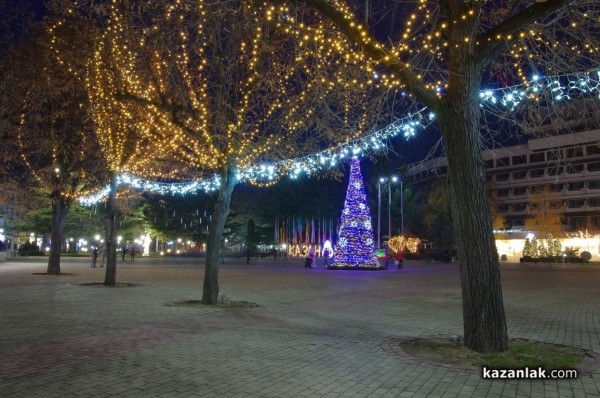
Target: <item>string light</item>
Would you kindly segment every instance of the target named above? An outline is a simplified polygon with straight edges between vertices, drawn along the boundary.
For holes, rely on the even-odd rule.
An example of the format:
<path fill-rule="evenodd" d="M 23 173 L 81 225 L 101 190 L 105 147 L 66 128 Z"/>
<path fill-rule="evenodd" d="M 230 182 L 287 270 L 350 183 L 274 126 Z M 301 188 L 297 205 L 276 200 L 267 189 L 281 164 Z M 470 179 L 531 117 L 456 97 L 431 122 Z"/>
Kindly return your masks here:
<path fill-rule="evenodd" d="M 557 102 L 572 99 L 579 98 L 592 95 L 600 98 L 600 69 L 596 69 L 591 71 L 566 75 L 540 77 L 539 74 L 534 74 L 528 83 L 494 90 L 485 90 L 480 93 L 481 108 L 487 105 L 506 108 L 510 110 L 514 110 L 521 104 L 526 101 L 535 101 L 541 98 L 545 94 L 550 94 L 552 100 Z"/>
<path fill-rule="evenodd" d="M 89 61 L 86 85 L 100 146 L 111 170 L 152 180 L 173 180 L 217 170 L 233 161 L 239 169 L 239 179 L 259 185 L 270 185 L 282 176 L 281 169 L 290 169 L 292 165 L 278 165 L 275 171 L 255 170 L 263 159 L 273 158 L 273 153 L 286 142 L 298 142 L 297 138 L 321 130 L 317 128 L 319 113 L 331 104 L 342 103 L 338 118 L 343 121 L 332 128 L 337 134 L 324 135 L 305 148 L 291 146 L 287 153 L 311 151 L 319 144 L 329 146 L 358 139 L 370 128 L 369 122 L 377 117 L 376 107 L 368 103 L 369 91 L 383 88 L 380 82 L 372 78 L 375 64 L 357 50 L 347 51 L 352 47 L 342 34 L 329 29 L 326 21 L 309 16 L 310 24 L 302 22 L 302 16 L 290 15 L 289 7 L 264 4 L 242 3 L 232 13 L 210 2 L 200 1 L 192 11 L 185 2 L 175 1 L 168 5 L 154 4 L 156 15 L 151 22 L 136 19 L 137 15 L 122 2 L 111 0 L 105 29 L 97 40 L 93 58 Z M 225 19 L 230 19 L 242 38 L 222 56 L 222 62 L 215 62 L 214 33 Z M 215 80 L 224 79 L 219 74 L 233 66 L 234 75 L 226 75 L 227 92 L 220 96 L 215 90 Z M 293 62 L 289 63 L 289 49 L 294 53 Z M 280 128 L 264 129 L 276 125 Z"/>
<path fill-rule="evenodd" d="M 224 57 L 243 71 L 234 85 L 237 90 L 228 93 L 227 104 L 215 102 L 213 68 L 223 62 L 215 62 L 210 40 L 216 22 L 211 17 L 213 3 L 199 0 L 191 10 L 184 1 L 176 0 L 168 5 L 153 4 L 157 16 L 150 21 L 135 21 L 126 4 L 112 0 L 104 32 L 98 41 L 86 83 L 101 146 L 111 169 L 122 173 L 121 184 L 153 192 L 187 193 L 214 189 L 219 186 L 215 172 L 234 159 L 237 166 L 236 180 L 264 186 L 274 184 L 284 176 L 298 178 L 335 167 L 353 155 L 364 156 L 387 148 L 393 136 L 409 139 L 432 122 L 433 113 L 423 110 L 374 133 L 368 133 L 374 113 L 369 113 L 369 90 L 401 92 L 405 86 L 398 75 L 385 68 L 391 64 L 404 65 L 437 97 L 443 97 L 448 84 L 441 68 L 418 69 L 410 63 L 416 54 L 427 54 L 443 64 L 448 42 L 447 32 L 456 24 L 481 16 L 480 5 L 469 5 L 451 20 L 440 17 L 436 4 L 421 0 L 406 20 L 398 42 L 391 46 L 379 43 L 371 37 L 366 26 L 356 22 L 352 9 L 342 1 L 332 0 L 331 4 L 341 15 L 350 30 L 349 36 L 331 28 L 331 23 L 309 9 L 292 10 L 286 5 L 277 6 L 266 3 L 241 3 L 234 14 L 223 13 L 224 18 L 245 18 L 236 27 L 244 32 L 243 38 Z M 598 95 L 598 71 L 590 72 L 574 84 L 563 76 L 554 82 L 550 78 L 526 79 L 526 73 L 515 63 L 523 84 L 505 89 L 481 91 L 481 106 L 501 106 L 513 110 L 525 100 L 536 100 L 547 91 L 558 102 L 579 95 Z M 467 44 L 477 46 L 482 39 L 510 42 L 510 55 L 514 58 L 527 57 L 531 66 L 533 52 L 552 45 L 534 26 L 526 31 L 494 37 L 475 38 Z M 337 133 L 304 146 L 284 144 L 304 142 L 307 132 L 319 130 L 315 121 L 332 98 L 338 103 L 340 124 L 330 129 Z M 578 28 L 594 23 L 595 15 L 583 13 L 568 24 L 577 23 Z M 573 50 L 581 54 L 594 54 L 599 50 L 590 43 L 582 43 Z M 381 58 L 373 59 L 352 42 L 362 43 L 380 52 Z M 207 176 L 188 183 L 161 183 L 149 181 L 179 180 L 194 174 Z M 287 47 L 281 53 L 265 46 L 266 36 L 276 45 L 279 38 Z M 231 111 L 215 123 L 215 109 L 226 105 Z M 178 96 L 171 96 L 174 80 L 180 81 Z M 283 153 L 273 153 L 283 147 L 290 158 L 282 160 Z M 254 92 L 269 93 L 257 101 Z M 278 128 L 266 130 L 276 119 Z M 463 45 L 463 37 L 450 44 Z M 293 62 L 285 64 L 291 50 Z M 178 165 L 165 164 L 160 158 Z M 357 75 L 347 75 L 351 68 Z M 319 151 L 324 146 L 332 148 Z"/>
<path fill-rule="evenodd" d="M 349 268 L 353 269 L 370 268 L 378 268 L 379 264 L 375 251 L 372 227 L 369 208 L 366 196 L 358 158 L 353 157 L 350 163 L 351 165 L 349 181 L 344 206 L 341 217 L 341 222 L 337 249 L 332 266 L 329 268 Z"/>
<path fill-rule="evenodd" d="M 303 157 L 245 166 L 238 171 L 237 177 L 239 181 L 247 181 L 257 184 L 271 185 L 286 175 L 293 179 L 310 175 L 340 166 L 341 163 L 355 155 L 362 157 L 388 149 L 392 138 L 400 136 L 407 140 L 413 138 L 419 130 L 425 129 L 435 118 L 435 114 L 424 108 L 415 113 L 372 133 L 332 148 Z M 569 75 L 539 77 L 539 74 L 534 75 L 529 83 L 506 88 L 485 90 L 480 93 L 481 106 L 504 107 L 514 111 L 521 102 L 538 98 L 545 92 L 549 92 L 556 101 L 593 95 L 600 98 L 600 69 L 591 71 Z M 213 176 L 206 179 L 183 183 L 158 183 L 130 176 L 119 180 L 119 185 L 129 185 L 138 190 L 162 194 L 166 193 L 183 195 L 200 191 L 209 192 L 219 188 L 219 176 Z M 79 201 L 83 204 L 91 205 L 106 197 L 108 190 L 105 188 L 96 194 L 89 196 L 80 196 Z"/>
<path fill-rule="evenodd" d="M 364 156 L 387 149 L 392 138 L 400 136 L 406 140 L 413 138 L 419 129 L 424 128 L 434 120 L 434 115 L 422 109 L 417 112 L 366 136 L 340 145 L 336 147 L 303 157 L 275 162 L 252 165 L 239 169 L 236 178 L 240 181 L 247 181 L 259 184 L 270 185 L 278 181 L 282 176 L 287 175 L 291 178 L 295 179 L 338 167 L 353 156 Z M 142 179 L 126 173 L 118 176 L 117 186 L 129 186 L 136 190 L 161 194 L 172 194 L 183 195 L 201 191 L 210 192 L 218 189 L 221 185 L 219 176 L 215 175 L 205 179 L 182 183 L 164 183 Z M 110 187 L 106 187 L 95 194 L 87 196 L 81 196 L 78 201 L 84 205 L 91 205 L 105 198 L 110 191 Z"/>

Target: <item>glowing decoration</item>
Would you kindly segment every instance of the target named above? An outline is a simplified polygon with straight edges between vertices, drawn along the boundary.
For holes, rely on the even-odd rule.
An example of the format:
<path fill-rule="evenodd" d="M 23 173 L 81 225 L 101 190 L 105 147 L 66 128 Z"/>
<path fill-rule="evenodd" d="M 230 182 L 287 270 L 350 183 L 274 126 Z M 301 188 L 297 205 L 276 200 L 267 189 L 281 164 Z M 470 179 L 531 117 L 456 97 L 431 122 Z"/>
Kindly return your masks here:
<path fill-rule="evenodd" d="M 561 254 L 562 250 L 562 246 L 561 242 L 558 238 L 551 240 L 551 255 L 555 256 L 559 256 Z M 549 239 L 550 241 L 550 236 Z"/>
<path fill-rule="evenodd" d="M 352 268 L 356 269 L 367 268 L 379 268 L 379 263 L 375 251 L 372 228 L 369 227 L 371 224 L 369 208 L 367 202 L 358 158 L 353 158 L 351 162 L 350 177 L 344 207 L 342 214 L 339 236 L 340 243 L 331 268 Z"/>
<path fill-rule="evenodd" d="M 139 178 L 127 173 L 124 173 L 117 176 L 117 186 L 128 186 L 138 191 L 143 191 L 161 194 L 184 195 L 191 193 L 196 193 L 200 191 L 208 192 L 217 190 L 220 185 L 220 179 L 216 176 L 210 179 L 181 183 L 163 183 L 151 181 Z M 78 200 L 83 205 L 92 205 L 107 197 L 111 187 L 107 186 L 100 191 L 93 195 L 79 197 Z"/>
<path fill-rule="evenodd" d="M 537 238 L 534 237 L 531 241 L 530 244 L 530 256 L 533 258 L 538 258 L 540 257 L 539 248 L 539 243 L 537 239 Z"/>
<path fill-rule="evenodd" d="M 324 256 L 325 256 L 325 251 L 327 250 L 330 258 L 334 256 L 335 253 L 334 252 L 330 241 L 328 240 L 326 240 L 323 245 L 323 247 L 321 251 L 321 255 Z"/>
<path fill-rule="evenodd" d="M 143 255 L 145 256 L 149 256 L 150 254 L 150 245 L 152 241 L 152 239 L 148 233 L 146 233 L 140 237 L 142 248 L 143 246 Z"/>
<path fill-rule="evenodd" d="M 286 175 L 293 179 L 306 175 L 308 176 L 324 170 L 337 167 L 348 158 L 348 154 L 358 152 L 363 155 L 384 150 L 390 145 L 390 140 L 399 135 L 407 139 L 413 138 L 417 130 L 426 128 L 435 118 L 435 114 L 424 108 L 381 129 L 354 140 L 314 154 L 299 158 L 247 166 L 239 170 L 238 177 L 239 181 L 260 182 L 273 182 Z M 595 69 L 587 72 L 556 76 L 543 77 L 538 74 L 534 75 L 530 82 L 501 89 L 489 89 L 481 91 L 480 96 L 481 106 L 502 107 L 513 110 L 524 101 L 533 101 L 544 92 L 549 92 L 556 101 L 560 100 L 590 96 L 600 97 L 600 69 Z M 162 194 L 170 193 L 183 195 L 200 191 L 208 192 L 218 189 L 220 183 L 217 175 L 195 181 L 182 183 L 162 183 L 149 181 L 124 173 L 119 180 L 119 185 L 128 185 L 135 189 Z M 78 198 L 83 205 L 92 205 L 108 195 L 108 187 L 95 194 Z"/>
<path fill-rule="evenodd" d="M 490 89 L 480 92 L 481 107 L 488 106 L 507 108 L 510 110 L 516 110 L 524 101 L 533 101 L 540 98 L 542 93 L 549 93 L 553 101 L 563 101 L 593 95 L 600 98 L 600 69 L 595 69 L 590 71 L 565 75 L 541 77 L 537 74 L 532 77 L 532 80 L 526 83 L 510 87 L 492 90 Z"/>
<path fill-rule="evenodd" d="M 366 136 L 317 153 L 299 158 L 285 160 L 268 164 L 250 165 L 239 170 L 237 174 L 238 181 L 261 182 L 277 181 L 284 175 L 288 175 L 291 179 L 296 179 L 304 175 L 310 175 L 325 170 L 339 167 L 348 157 L 349 148 L 361 147 L 363 155 L 384 150 L 390 145 L 390 140 L 402 133 L 406 139 L 411 138 L 416 130 L 428 126 L 435 118 L 424 109 L 416 112 Z M 219 177 L 215 175 L 207 178 L 189 182 L 179 183 L 164 183 L 146 180 L 124 172 L 118 177 L 117 184 L 121 186 L 129 186 L 136 190 L 162 194 L 179 194 L 184 195 L 201 191 L 208 192 L 216 190 L 220 187 Z M 83 205 L 93 205 L 108 196 L 109 186 L 93 195 L 79 197 L 79 202 Z M 406 136 L 406 131 L 413 131 L 412 135 Z"/>
<path fill-rule="evenodd" d="M 545 243 L 541 240 L 539 241 L 534 237 L 530 239 L 529 237 L 526 238 L 524 244 L 522 251 L 522 256 L 535 258 L 540 257 L 557 257 L 561 255 L 562 251 L 562 245 L 559 239 L 555 239 L 552 234 L 548 234 Z"/>
<path fill-rule="evenodd" d="M 407 251 L 411 253 L 416 253 L 418 250 L 418 246 L 421 241 L 419 238 L 406 238 L 402 235 L 401 235 L 390 238 L 388 242 L 388 247 L 397 253 L 399 251 Z"/>
<path fill-rule="evenodd" d="M 310 248 L 310 245 L 294 244 L 288 245 L 282 245 L 282 249 L 285 250 L 287 249 L 287 253 L 288 257 L 300 258 L 304 258 L 308 256 Z M 321 253 L 325 246 L 321 247 L 320 245 L 314 245 L 316 253 Z M 333 252 L 331 247 L 331 243 L 329 243 L 329 247 L 330 253 Z"/>

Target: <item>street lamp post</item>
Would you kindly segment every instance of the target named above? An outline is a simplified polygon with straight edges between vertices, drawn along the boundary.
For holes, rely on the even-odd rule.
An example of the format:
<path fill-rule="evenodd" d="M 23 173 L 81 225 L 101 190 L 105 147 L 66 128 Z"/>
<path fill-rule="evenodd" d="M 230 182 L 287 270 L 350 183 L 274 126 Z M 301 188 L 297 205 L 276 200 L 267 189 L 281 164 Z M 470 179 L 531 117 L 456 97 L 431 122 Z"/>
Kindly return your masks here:
<path fill-rule="evenodd" d="M 377 228 L 378 238 L 378 248 L 381 248 L 381 179 L 378 184 L 378 219 Z"/>
<path fill-rule="evenodd" d="M 391 221 L 391 185 L 392 181 L 395 181 L 396 177 L 389 178 L 387 177 L 381 177 L 378 182 L 378 247 L 381 248 L 381 186 L 387 184 L 388 188 L 388 239 L 390 238 L 392 230 Z"/>
<path fill-rule="evenodd" d="M 403 199 L 403 181 L 401 177 L 400 179 L 400 200 L 401 220 L 401 234 L 403 234 L 404 230 L 404 218 Z"/>
<path fill-rule="evenodd" d="M 381 177 L 378 182 L 378 231 L 377 229 L 378 237 L 378 247 L 381 248 L 381 185 L 387 184 L 388 188 L 388 240 L 392 234 L 391 207 L 391 185 L 400 182 L 400 202 L 401 222 L 400 229 L 402 234 L 404 230 L 403 203 L 403 182 L 401 177 L 393 176 L 391 177 Z"/>
<path fill-rule="evenodd" d="M 388 182 L 388 240 L 391 238 L 392 234 L 391 212 L 391 182 Z"/>

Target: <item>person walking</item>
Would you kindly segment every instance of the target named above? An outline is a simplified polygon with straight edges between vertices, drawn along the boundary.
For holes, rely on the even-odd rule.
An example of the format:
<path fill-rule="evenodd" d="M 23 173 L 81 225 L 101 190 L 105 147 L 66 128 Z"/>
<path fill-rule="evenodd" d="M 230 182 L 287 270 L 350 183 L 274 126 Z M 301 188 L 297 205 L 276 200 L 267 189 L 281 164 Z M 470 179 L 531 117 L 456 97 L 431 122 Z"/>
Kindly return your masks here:
<path fill-rule="evenodd" d="M 91 268 L 96 268 L 96 263 L 98 255 L 98 249 L 97 247 L 93 249 L 92 253 L 91 264 Z"/>
<path fill-rule="evenodd" d="M 125 257 L 127 250 L 126 246 L 124 244 L 122 247 L 122 261 L 125 261 Z"/>
<path fill-rule="evenodd" d="M 385 268 L 387 271 L 389 264 L 390 260 L 390 256 L 389 249 L 386 243 L 384 250 L 384 260 Z"/>
<path fill-rule="evenodd" d="M 131 261 L 135 261 L 134 260 L 136 252 L 135 248 L 133 245 L 130 252 Z"/>
<path fill-rule="evenodd" d="M 323 252 L 324 268 L 328 268 L 329 264 L 330 254 L 331 253 L 329 248 L 327 247 L 324 248 Z"/>
<path fill-rule="evenodd" d="M 100 261 L 100 268 L 104 267 L 104 266 L 106 259 L 106 245 L 102 245 L 99 249 Z"/>
<path fill-rule="evenodd" d="M 395 257 L 395 264 L 397 265 L 397 269 L 400 270 L 404 269 L 403 268 L 404 254 L 402 251 L 403 250 L 398 250 Z"/>
<path fill-rule="evenodd" d="M 311 246 L 308 253 L 308 264 L 307 268 L 312 268 L 315 264 L 315 250 L 314 246 L 311 245 Z"/>

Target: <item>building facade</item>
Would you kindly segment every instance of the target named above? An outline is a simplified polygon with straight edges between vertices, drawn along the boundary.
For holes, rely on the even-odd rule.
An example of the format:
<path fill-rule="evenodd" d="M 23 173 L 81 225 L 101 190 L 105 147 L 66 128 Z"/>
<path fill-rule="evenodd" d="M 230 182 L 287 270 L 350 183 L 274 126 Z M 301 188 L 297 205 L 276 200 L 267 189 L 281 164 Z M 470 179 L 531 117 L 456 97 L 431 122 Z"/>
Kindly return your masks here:
<path fill-rule="evenodd" d="M 4 249 L 8 251 L 17 249 L 22 244 L 28 240 L 28 236 L 21 232 L 17 231 L 14 227 L 17 221 L 21 219 L 21 215 L 23 210 L 23 206 L 21 198 L 16 192 L 16 190 L 11 188 L 10 184 L 4 184 L 0 189 L 0 239 L 3 243 Z"/>
<path fill-rule="evenodd" d="M 600 128 L 581 132 L 555 135 L 544 138 L 531 138 L 524 144 L 483 151 L 487 184 L 498 214 L 505 218 L 509 227 L 515 229 L 522 229 L 528 214 L 532 194 L 547 189 L 554 193 L 562 202 L 561 212 L 563 216 L 563 223 L 566 231 L 588 230 L 593 231 L 600 231 Z M 417 200 L 424 199 L 435 180 L 447 176 L 447 158 L 441 157 L 410 165 L 405 180 L 411 183 Z"/>

